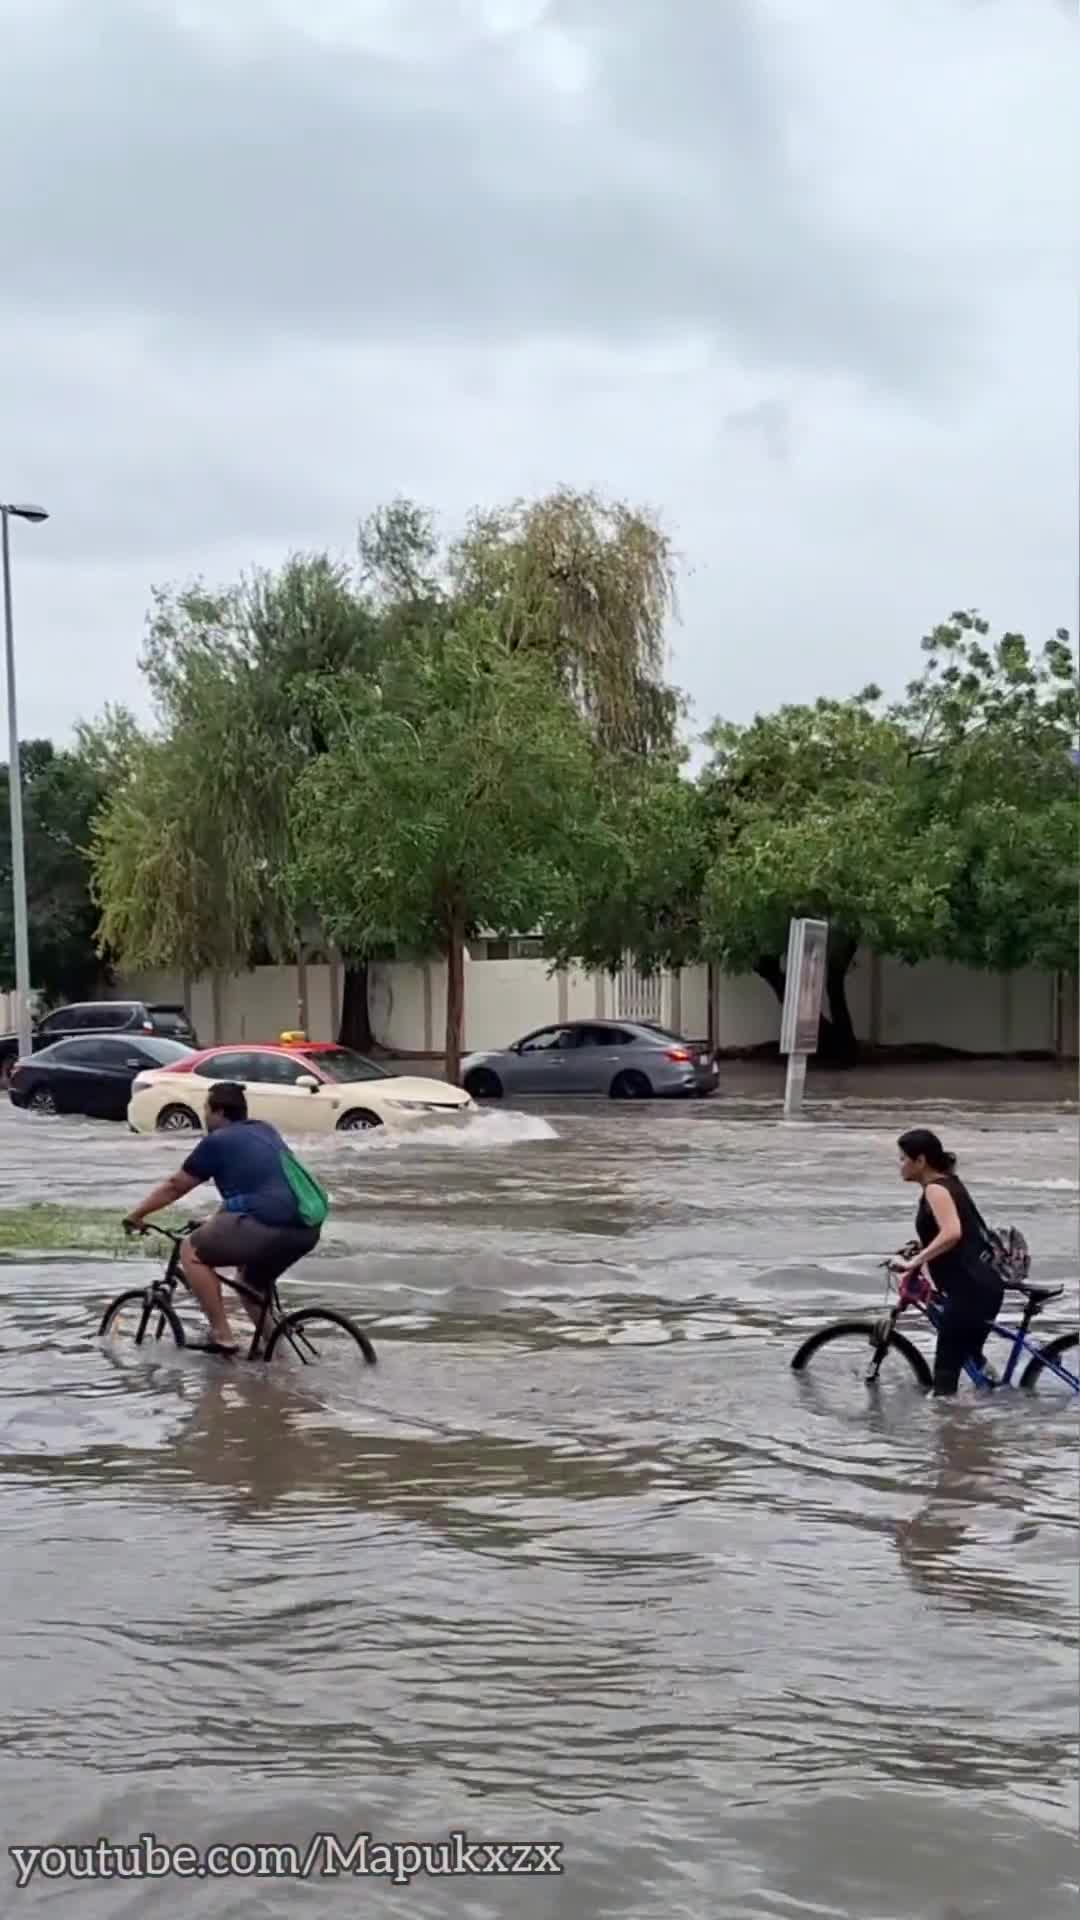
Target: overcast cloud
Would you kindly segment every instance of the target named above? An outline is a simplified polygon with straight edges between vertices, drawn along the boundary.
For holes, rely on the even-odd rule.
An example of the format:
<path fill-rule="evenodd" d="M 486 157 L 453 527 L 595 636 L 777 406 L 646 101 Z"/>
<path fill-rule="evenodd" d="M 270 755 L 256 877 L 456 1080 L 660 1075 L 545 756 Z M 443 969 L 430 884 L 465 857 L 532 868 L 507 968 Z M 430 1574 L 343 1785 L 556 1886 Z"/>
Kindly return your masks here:
<path fill-rule="evenodd" d="M 351 554 L 358 518 L 399 492 L 429 503 L 451 532 L 471 506 L 566 484 L 627 496 L 658 511 L 685 564 L 672 673 L 693 697 L 698 721 L 911 675 L 925 628 L 959 604 L 1038 637 L 1077 620 L 1077 29 L 1074 9 L 1055 0 L 323 0 L 0 0 L 4 109 L 0 144 L 0 496 L 42 500 L 53 519 L 14 531 L 21 734 L 62 735 L 110 698 L 145 704 L 136 664 L 151 585 L 201 574 L 212 582 L 312 545 Z"/>

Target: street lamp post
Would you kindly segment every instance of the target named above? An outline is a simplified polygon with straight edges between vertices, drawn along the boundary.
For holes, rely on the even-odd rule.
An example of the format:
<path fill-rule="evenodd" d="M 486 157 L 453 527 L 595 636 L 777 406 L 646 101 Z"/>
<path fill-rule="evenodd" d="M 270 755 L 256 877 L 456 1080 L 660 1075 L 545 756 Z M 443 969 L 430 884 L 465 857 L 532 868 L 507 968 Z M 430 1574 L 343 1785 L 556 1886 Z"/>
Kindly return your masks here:
<path fill-rule="evenodd" d="M 47 511 L 38 506 L 0 502 L 0 541 L 2 557 L 9 747 L 10 834 L 11 839 L 15 962 L 16 1019 L 18 1057 L 29 1055 L 32 1045 L 28 927 L 20 762 L 17 714 L 9 532 L 9 521 L 13 516 L 36 524 L 48 519 Z"/>

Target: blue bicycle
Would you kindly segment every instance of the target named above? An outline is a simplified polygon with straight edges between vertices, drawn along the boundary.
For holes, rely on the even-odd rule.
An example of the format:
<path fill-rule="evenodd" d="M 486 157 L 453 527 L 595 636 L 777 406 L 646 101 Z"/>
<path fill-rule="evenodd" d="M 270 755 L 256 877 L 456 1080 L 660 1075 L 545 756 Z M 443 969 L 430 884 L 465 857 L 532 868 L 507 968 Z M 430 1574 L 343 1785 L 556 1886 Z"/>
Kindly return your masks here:
<path fill-rule="evenodd" d="M 882 1384 L 931 1390 L 933 1382 L 930 1364 L 916 1345 L 896 1328 L 900 1314 L 912 1309 L 921 1313 L 935 1331 L 940 1327 L 941 1313 L 936 1297 L 930 1292 L 923 1298 L 900 1298 L 877 1318 L 832 1322 L 807 1337 L 791 1360 L 792 1370 L 802 1374 L 815 1359 L 814 1377 L 826 1371 L 819 1358 L 826 1350 L 840 1349 L 836 1356 L 843 1368 L 861 1350 L 861 1360 L 854 1369 L 864 1385 L 875 1387 Z M 1062 1363 L 1065 1356 L 1080 1350 L 1080 1331 L 1068 1331 L 1040 1346 L 1028 1336 L 1033 1322 L 1049 1303 L 1063 1296 L 1064 1284 L 1038 1286 L 1015 1279 L 1005 1290 L 1023 1296 L 1025 1309 L 1017 1326 L 993 1322 L 988 1333 L 1008 1342 L 1009 1353 L 999 1374 L 981 1355 L 982 1364 L 973 1359 L 966 1362 L 963 1370 L 976 1388 L 989 1389 L 1015 1385 L 1027 1392 L 1056 1384 L 1074 1393 L 1080 1393 L 1080 1376 Z M 895 1260 L 881 1263 L 891 1273 L 895 1272 Z M 1028 1360 L 1016 1379 L 1024 1355 Z"/>

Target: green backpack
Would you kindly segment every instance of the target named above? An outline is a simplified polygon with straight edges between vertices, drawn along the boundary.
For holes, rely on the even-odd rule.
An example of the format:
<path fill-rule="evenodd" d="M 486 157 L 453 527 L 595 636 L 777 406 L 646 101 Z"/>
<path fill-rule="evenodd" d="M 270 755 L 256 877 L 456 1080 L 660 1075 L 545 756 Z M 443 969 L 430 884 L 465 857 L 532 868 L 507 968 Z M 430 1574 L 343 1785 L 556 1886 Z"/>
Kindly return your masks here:
<path fill-rule="evenodd" d="M 287 1147 L 282 1152 L 282 1169 L 297 1202 L 298 1210 L 305 1227 L 321 1227 L 329 1215 L 330 1201 L 327 1192 Z"/>

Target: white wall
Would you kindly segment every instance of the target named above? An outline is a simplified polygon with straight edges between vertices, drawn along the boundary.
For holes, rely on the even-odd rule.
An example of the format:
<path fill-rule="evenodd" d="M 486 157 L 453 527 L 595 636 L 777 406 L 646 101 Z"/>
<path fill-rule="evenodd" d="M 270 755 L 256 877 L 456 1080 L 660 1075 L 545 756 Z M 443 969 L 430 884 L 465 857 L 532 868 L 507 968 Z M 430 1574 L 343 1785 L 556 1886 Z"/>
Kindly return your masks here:
<path fill-rule="evenodd" d="M 965 1051 L 1037 1051 L 1054 1049 L 1056 976 L 1030 971 L 1008 976 L 975 973 L 938 960 L 910 968 L 892 960 L 883 962 L 880 1039 L 886 1045 L 917 1041 L 953 1047 Z M 857 1030 L 866 1033 L 869 1026 L 856 1020 Z"/>
<path fill-rule="evenodd" d="M 849 1002 L 859 1036 L 886 1044 L 942 1044 L 972 1052 L 1053 1051 L 1058 1021 L 1056 977 L 1032 972 L 1004 978 L 935 963 L 912 968 L 859 955 L 849 977 Z M 465 1047 L 468 1052 L 503 1045 L 530 1030 L 559 1019 L 619 1016 L 619 982 L 578 972 L 551 975 L 543 959 L 468 960 L 465 967 Z M 214 994 L 208 980 L 194 982 L 186 999 L 201 1040 L 271 1040 L 284 1029 L 300 1025 L 298 970 L 266 967 L 220 982 L 220 1031 L 214 1021 Z M 445 1039 L 446 967 L 395 962 L 371 969 L 370 1002 L 376 1039 L 392 1053 L 440 1053 Z M 717 977 L 715 992 L 715 1038 L 720 1050 L 774 1043 L 779 1037 L 780 1006 L 772 990 L 756 977 Z M 662 980 L 661 1018 L 695 1040 L 709 1033 L 707 971 L 701 966 Z M 335 995 L 329 966 L 307 967 L 308 1033 L 319 1039 L 335 1038 L 332 1006 L 340 1004 L 340 977 Z M 115 997 L 185 999 L 183 981 L 161 974 L 131 977 L 115 988 Z M 1068 980 L 1062 993 L 1063 1052 L 1073 1058 L 1077 1052 L 1078 1008 L 1076 980 Z"/>
<path fill-rule="evenodd" d="M 557 979 L 548 977 L 545 963 L 532 960 L 508 960 L 504 961 L 469 961 L 465 969 L 465 1031 L 468 1051 L 505 1046 L 508 1041 L 559 1016 Z M 581 1015 L 570 1014 L 566 1017 L 584 1017 L 595 1011 L 591 1001 Z M 443 1032 L 440 1028 L 435 1045 L 441 1045 Z"/>
<path fill-rule="evenodd" d="M 425 969 L 420 965 L 403 963 L 373 965 L 369 971 L 369 1009 L 376 1037 L 390 1050 L 413 1051 L 427 1050 L 433 1042 L 426 1037 L 425 992 Z M 434 980 L 432 980 L 431 1023 L 434 1027 Z M 320 1038 L 336 1037 L 327 1032 L 318 1034 Z M 436 1036 L 434 1045 L 441 1044 Z"/>

